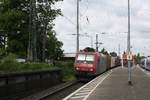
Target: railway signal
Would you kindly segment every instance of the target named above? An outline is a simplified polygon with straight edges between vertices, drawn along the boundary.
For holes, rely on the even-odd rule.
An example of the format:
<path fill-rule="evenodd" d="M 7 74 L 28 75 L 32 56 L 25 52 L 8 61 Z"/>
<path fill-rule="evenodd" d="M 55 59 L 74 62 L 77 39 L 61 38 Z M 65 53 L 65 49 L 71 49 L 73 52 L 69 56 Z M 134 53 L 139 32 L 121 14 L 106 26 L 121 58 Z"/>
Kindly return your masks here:
<path fill-rule="evenodd" d="M 127 60 L 130 60 L 130 62 L 133 58 L 131 51 L 127 56 Z"/>

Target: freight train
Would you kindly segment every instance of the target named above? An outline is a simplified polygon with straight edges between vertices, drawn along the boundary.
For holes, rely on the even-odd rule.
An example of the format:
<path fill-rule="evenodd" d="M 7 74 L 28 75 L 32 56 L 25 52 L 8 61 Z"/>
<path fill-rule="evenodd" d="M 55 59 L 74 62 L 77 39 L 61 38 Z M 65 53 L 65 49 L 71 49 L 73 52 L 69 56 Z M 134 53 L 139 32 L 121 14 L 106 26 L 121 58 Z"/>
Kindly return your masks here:
<path fill-rule="evenodd" d="M 140 66 L 145 69 L 150 71 L 150 57 L 146 57 L 146 58 L 141 59 Z"/>
<path fill-rule="evenodd" d="M 101 53 L 97 52 L 80 52 L 76 54 L 76 57 L 74 65 L 75 73 L 76 77 L 78 80 L 91 79 L 100 74 L 105 72 L 106 71 L 110 69 L 118 66 L 121 65 L 120 62 L 120 58 L 118 57 L 112 57 L 109 55 L 105 55 Z"/>

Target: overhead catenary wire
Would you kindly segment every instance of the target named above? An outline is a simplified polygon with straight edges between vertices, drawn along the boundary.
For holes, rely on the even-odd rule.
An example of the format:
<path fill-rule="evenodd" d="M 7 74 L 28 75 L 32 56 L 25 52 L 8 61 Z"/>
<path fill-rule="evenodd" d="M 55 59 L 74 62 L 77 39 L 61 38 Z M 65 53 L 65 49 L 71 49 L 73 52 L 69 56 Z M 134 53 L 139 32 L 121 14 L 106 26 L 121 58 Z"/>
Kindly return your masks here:
<path fill-rule="evenodd" d="M 71 19 L 64 15 L 61 16 L 63 17 L 71 23 L 71 24 L 76 25 Z"/>
<path fill-rule="evenodd" d="M 73 20 L 65 15 L 62 15 L 63 19 L 64 18 L 70 23 L 76 27 L 76 23 L 73 22 L 75 21 L 71 21 Z M 81 24 L 82 20 L 81 17 L 83 16 L 80 16 L 80 27 L 79 29 L 82 33 L 86 33 L 82 31 L 84 30 L 83 29 Z M 87 4 L 86 5 L 86 12 L 85 10 L 84 14 L 79 13 L 81 14 L 79 15 L 84 15 L 87 11 L 89 7 L 88 6 L 89 2 L 90 1 L 86 0 Z M 90 24 L 90 21 L 87 15 L 85 18 L 88 24 L 89 22 Z M 81 2 L 83 0 L 78 0 Z M 55 9 L 55 6 L 54 7 Z"/>

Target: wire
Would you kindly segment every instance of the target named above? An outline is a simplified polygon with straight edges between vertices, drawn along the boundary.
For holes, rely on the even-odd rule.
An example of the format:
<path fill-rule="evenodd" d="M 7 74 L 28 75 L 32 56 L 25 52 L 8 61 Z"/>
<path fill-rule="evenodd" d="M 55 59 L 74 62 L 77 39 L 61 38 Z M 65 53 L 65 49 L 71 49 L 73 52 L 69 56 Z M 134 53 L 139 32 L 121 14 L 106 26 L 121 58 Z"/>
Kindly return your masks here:
<path fill-rule="evenodd" d="M 62 15 L 62 17 L 63 17 L 73 25 L 76 25 L 71 19 L 66 16 Z M 56 9 L 57 9 L 55 4 L 54 6 L 53 4 L 53 8 Z M 62 3 L 59 5 L 62 6 Z M 60 8 L 62 8 L 61 6 Z"/>
<path fill-rule="evenodd" d="M 82 13 L 80 13 L 80 15 L 81 17 L 85 15 L 87 12 L 89 8 L 89 2 L 90 1 L 86 0 L 86 4 L 84 3 L 86 7 L 86 10 Z"/>
<path fill-rule="evenodd" d="M 63 17 L 71 23 L 71 24 L 76 25 L 71 19 L 63 15 Z"/>
<path fill-rule="evenodd" d="M 80 30 L 83 31 L 82 24 L 81 23 L 84 21 L 86 21 L 86 24 L 89 25 L 90 24 L 90 20 L 88 16 L 85 14 L 88 12 L 89 6 L 89 1 L 87 0 L 85 0 L 83 4 L 87 7 L 84 7 L 86 10 L 82 13 L 80 10 Z M 87 28 L 84 28 L 84 32 L 85 30 Z M 84 20 L 83 21 L 83 19 L 84 19 Z"/>

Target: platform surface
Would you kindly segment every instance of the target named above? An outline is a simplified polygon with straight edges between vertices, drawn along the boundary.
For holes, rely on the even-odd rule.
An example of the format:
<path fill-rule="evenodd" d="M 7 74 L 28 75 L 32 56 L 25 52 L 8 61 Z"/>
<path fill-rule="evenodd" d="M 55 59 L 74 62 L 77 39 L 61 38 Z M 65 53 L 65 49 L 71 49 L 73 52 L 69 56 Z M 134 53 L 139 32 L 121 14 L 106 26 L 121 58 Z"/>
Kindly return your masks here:
<path fill-rule="evenodd" d="M 94 91 L 89 96 L 87 100 L 150 100 L 150 75 L 149 75 L 140 68 L 137 66 L 132 68 L 132 81 L 133 85 L 131 86 L 128 85 L 128 69 L 126 68 L 118 68 L 111 73 Z"/>

